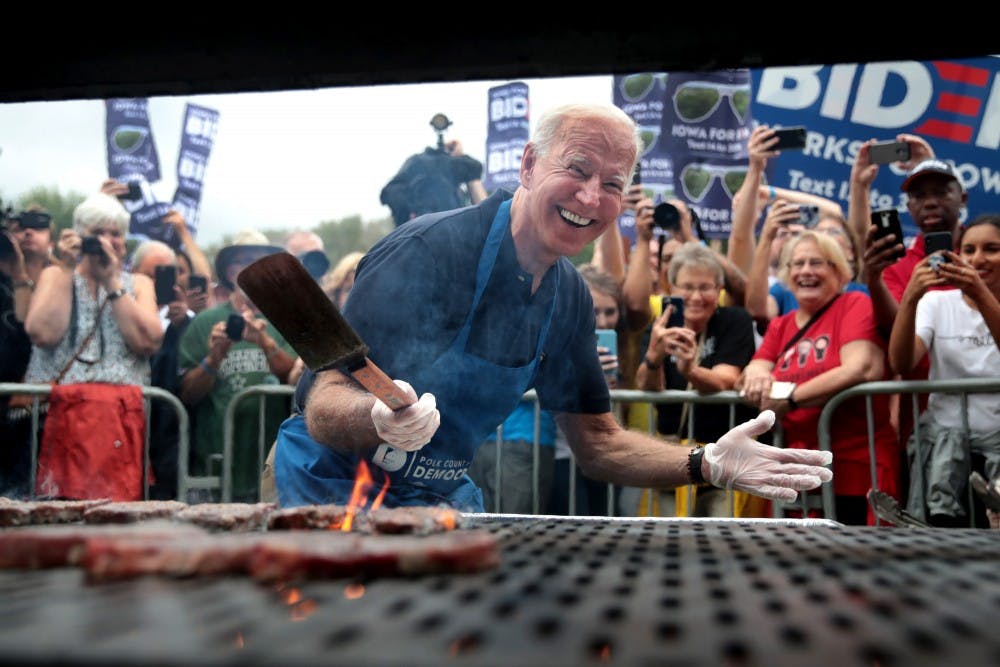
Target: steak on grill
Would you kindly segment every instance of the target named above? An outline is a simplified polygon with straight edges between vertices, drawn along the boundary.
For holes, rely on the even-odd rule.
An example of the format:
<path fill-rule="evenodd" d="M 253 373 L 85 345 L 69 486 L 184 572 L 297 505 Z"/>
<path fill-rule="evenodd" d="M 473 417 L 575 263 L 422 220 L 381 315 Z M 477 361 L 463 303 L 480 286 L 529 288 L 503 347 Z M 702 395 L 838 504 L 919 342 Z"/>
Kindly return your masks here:
<path fill-rule="evenodd" d="M 179 524 L 167 521 L 152 521 L 137 525 L 106 525 L 90 526 L 81 524 L 69 525 L 23 526 L 0 531 L 0 568 L 18 568 L 35 569 L 61 567 L 76 565 L 90 540 L 103 537 L 124 536 L 149 541 L 164 539 L 171 541 L 181 541 L 206 534 L 204 530 L 192 525 Z"/>
<path fill-rule="evenodd" d="M 40 500 L 28 501 L 11 499 L 4 497 L 0 497 L 0 526 L 14 526 L 48 524 L 65 523 L 73 523 L 81 520 L 84 512 L 90 508 L 110 502 L 109 500 Z"/>
<path fill-rule="evenodd" d="M 162 500 L 160 501 L 126 501 L 105 503 L 86 510 L 83 515 L 83 522 L 90 524 L 114 524 L 135 523 L 160 518 L 171 518 L 184 509 L 190 506 L 186 503 L 172 500 Z"/>
<path fill-rule="evenodd" d="M 409 534 L 424 535 L 452 530 L 461 527 L 461 513 L 449 507 L 416 506 L 412 507 L 380 508 L 370 511 L 359 510 L 354 516 L 350 532 L 385 534 Z M 325 505 L 309 505 L 276 510 L 268 517 L 268 530 L 340 530 L 349 512 L 345 505 L 329 504 Z"/>
<path fill-rule="evenodd" d="M 410 576 L 437 572 L 464 573 L 488 569 L 500 564 L 497 540 L 488 531 L 466 530 L 417 537 L 402 535 L 362 535 L 349 532 L 333 531 L 291 532 L 283 534 L 270 534 L 258 543 L 248 561 L 248 573 L 255 579 L 268 582 L 306 579 L 369 576 Z"/>
<path fill-rule="evenodd" d="M 174 516 L 175 520 L 194 524 L 212 531 L 227 532 L 242 532 L 259 531 L 264 527 L 270 514 L 277 506 L 273 503 L 204 503 L 191 505 L 181 510 Z"/>

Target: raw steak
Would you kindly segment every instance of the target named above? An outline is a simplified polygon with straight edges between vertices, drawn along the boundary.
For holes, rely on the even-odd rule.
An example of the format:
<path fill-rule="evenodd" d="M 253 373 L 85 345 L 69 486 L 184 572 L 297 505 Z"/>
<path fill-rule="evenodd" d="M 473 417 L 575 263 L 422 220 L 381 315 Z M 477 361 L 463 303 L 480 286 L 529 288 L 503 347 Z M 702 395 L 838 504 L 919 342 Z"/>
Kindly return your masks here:
<path fill-rule="evenodd" d="M 84 512 L 83 519 L 85 523 L 94 524 L 103 524 L 112 523 L 116 524 L 133 523 L 159 518 L 170 518 L 189 506 L 187 503 L 170 500 L 162 501 L 127 501 L 106 503 L 89 509 Z"/>
<path fill-rule="evenodd" d="M 188 522 L 213 531 L 238 532 L 259 531 L 266 525 L 269 514 L 276 509 L 277 505 L 273 503 L 204 503 L 190 505 L 177 513 L 174 518 L 179 521 Z"/>
<path fill-rule="evenodd" d="M 424 535 L 441 532 L 446 532 L 461 527 L 462 519 L 461 513 L 453 508 L 445 507 L 415 506 L 413 507 L 379 508 L 368 513 L 367 518 L 375 533 L 386 534 L 409 534 Z"/>
<path fill-rule="evenodd" d="M 99 526 L 71 525 L 25 526 L 0 531 L 0 568 L 24 568 L 33 569 L 59 567 L 75 565 L 85 550 L 88 542 L 93 539 L 112 536 L 129 536 L 148 541 L 163 539 L 170 541 L 184 540 L 206 534 L 204 530 L 192 525 L 184 525 L 162 520 L 149 522 L 139 525 L 103 525 Z"/>
<path fill-rule="evenodd" d="M 329 505 L 309 505 L 275 510 L 268 516 L 267 529 L 272 530 L 340 530 L 347 515 L 347 508 L 343 505 L 327 504 Z M 359 513 L 354 518 L 351 531 L 362 532 L 368 532 L 363 513 Z"/>
<path fill-rule="evenodd" d="M 362 535 L 349 532 L 329 531 L 290 532 L 282 534 L 273 533 L 257 544 L 248 562 L 249 575 L 258 580 L 269 581 L 368 576 L 404 576 L 440 572 L 456 573 L 475 572 L 495 567 L 500 561 L 496 539 L 488 531 L 466 530 L 418 537 L 401 535 Z"/>
<path fill-rule="evenodd" d="M 138 535 L 111 535 L 95 537 L 88 540 L 80 561 L 89 582 L 101 582 L 128 579 L 144 575 L 161 575 L 177 577 L 207 576 L 244 573 L 255 544 L 264 537 L 262 533 L 218 534 L 206 533 L 178 539 L 151 539 Z"/>
<path fill-rule="evenodd" d="M 109 500 L 39 500 L 29 501 L 15 500 L 0 496 L 0 526 L 10 526 L 69 523 L 80 521 L 86 509 L 110 502 Z"/>

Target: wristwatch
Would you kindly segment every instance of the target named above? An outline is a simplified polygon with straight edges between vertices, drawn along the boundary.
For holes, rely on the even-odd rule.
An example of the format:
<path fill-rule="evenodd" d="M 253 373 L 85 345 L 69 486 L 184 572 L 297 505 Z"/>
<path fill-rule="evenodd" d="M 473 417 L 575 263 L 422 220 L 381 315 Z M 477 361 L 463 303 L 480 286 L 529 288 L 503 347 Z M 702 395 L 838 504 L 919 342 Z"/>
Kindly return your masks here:
<path fill-rule="evenodd" d="M 125 288 L 123 286 L 117 290 L 108 292 L 107 297 L 107 302 L 112 302 L 123 296 L 127 293 Z"/>

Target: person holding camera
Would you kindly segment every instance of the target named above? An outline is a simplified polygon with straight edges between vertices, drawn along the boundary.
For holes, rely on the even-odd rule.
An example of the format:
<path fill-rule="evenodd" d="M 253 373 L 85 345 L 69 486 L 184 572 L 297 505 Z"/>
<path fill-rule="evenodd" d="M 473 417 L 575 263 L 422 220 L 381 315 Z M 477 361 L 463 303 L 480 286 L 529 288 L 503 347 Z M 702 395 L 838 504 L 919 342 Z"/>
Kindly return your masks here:
<path fill-rule="evenodd" d="M 150 382 L 150 357 L 160 348 L 163 332 L 157 313 L 152 280 L 125 270 L 125 237 L 131 217 L 115 197 L 96 192 L 85 199 L 73 211 L 73 228 L 62 231 L 57 245 L 58 261 L 42 271 L 24 325 L 34 344 L 25 382 L 53 385 L 39 459 L 39 493 L 63 497 L 137 499 L 142 496 L 141 482 L 145 424 L 140 386 Z M 115 452 L 107 451 L 109 441 L 120 443 Z"/>
<path fill-rule="evenodd" d="M 233 243 L 222 248 L 215 259 L 218 280 L 229 292 L 228 300 L 198 314 L 189 324 L 180 339 L 178 354 L 178 371 L 181 375 L 179 396 L 191 411 L 193 427 L 189 468 L 193 476 L 221 475 L 220 464 L 230 466 L 233 483 L 233 501 L 257 502 L 260 473 L 263 464 L 258 449 L 258 408 L 256 400 L 243 401 L 237 408 L 234 424 L 233 461 L 222 461 L 225 413 L 230 402 L 238 392 L 254 385 L 284 383 L 295 362 L 296 354 L 277 330 L 259 312 L 236 283 L 236 277 L 243 268 L 262 257 L 285 250 L 281 246 L 272 245 L 261 232 L 246 230 L 237 234 Z M 287 397 L 266 397 L 264 443 L 273 442 L 279 424 L 288 414 L 289 405 Z"/>
<path fill-rule="evenodd" d="M 345 371 L 306 371 L 297 388 L 294 413 L 280 427 L 273 468 L 281 506 L 348 502 L 359 463 L 365 461 L 378 487 L 388 481 L 384 506 L 445 504 L 467 511 L 484 511 L 483 496 L 466 472 L 479 445 L 513 410 L 528 389 L 536 388 L 542 409 L 552 411 L 584 473 L 597 480 L 623 485 L 668 487 L 705 479 L 717 486 L 736 488 L 775 498 L 795 499 L 799 490 L 814 488 L 832 477 L 829 453 L 777 450 L 753 440 L 771 427 L 774 416 L 769 410 L 727 432 L 718 441 L 700 449 L 664 448 L 660 439 L 622 427 L 613 415 L 605 373 L 597 353 L 593 301 L 586 283 L 570 261 L 616 221 L 642 145 L 636 122 L 615 105 L 569 104 L 543 113 L 522 155 L 519 187 L 512 193 L 501 189 L 478 205 L 419 217 L 390 232 L 370 249 L 360 263 L 344 316 L 369 349 L 369 356 L 414 402 L 396 411 L 364 389 Z"/>
<path fill-rule="evenodd" d="M 896 373 L 907 374 L 927 355 L 929 359 L 929 380 L 992 378 L 1000 375 L 1000 229 L 1000 214 L 983 214 L 960 230 L 958 252 L 946 251 L 926 257 L 918 262 L 900 301 L 889 344 L 889 362 Z M 907 442 L 911 469 L 907 511 L 933 525 L 953 527 L 990 525 L 981 507 L 969 507 L 968 480 L 973 469 L 993 480 L 1000 472 L 1000 432 L 998 428 L 1000 397 L 994 393 L 976 393 L 968 395 L 930 393 L 927 408 L 919 417 L 919 431 L 912 434 Z M 963 427 L 963 400 L 967 402 L 968 434 Z M 945 285 L 952 289 L 931 290 Z"/>

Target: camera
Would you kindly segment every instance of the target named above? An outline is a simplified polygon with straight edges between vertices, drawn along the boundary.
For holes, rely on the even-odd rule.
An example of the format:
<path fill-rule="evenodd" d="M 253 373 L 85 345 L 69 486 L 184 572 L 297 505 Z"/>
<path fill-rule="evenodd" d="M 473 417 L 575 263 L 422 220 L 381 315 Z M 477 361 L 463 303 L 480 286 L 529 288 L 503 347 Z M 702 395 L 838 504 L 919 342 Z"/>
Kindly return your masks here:
<path fill-rule="evenodd" d="M 658 204 L 654 209 L 653 214 L 654 224 L 658 227 L 667 231 L 675 231 L 680 229 L 680 212 L 675 206 L 666 202 Z"/>
<path fill-rule="evenodd" d="M 89 236 L 82 239 L 81 252 L 86 255 L 102 256 L 105 254 L 99 237 L 95 236 Z"/>

